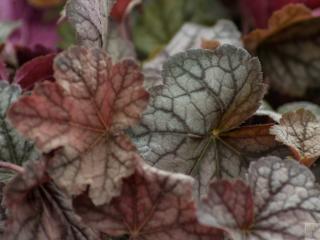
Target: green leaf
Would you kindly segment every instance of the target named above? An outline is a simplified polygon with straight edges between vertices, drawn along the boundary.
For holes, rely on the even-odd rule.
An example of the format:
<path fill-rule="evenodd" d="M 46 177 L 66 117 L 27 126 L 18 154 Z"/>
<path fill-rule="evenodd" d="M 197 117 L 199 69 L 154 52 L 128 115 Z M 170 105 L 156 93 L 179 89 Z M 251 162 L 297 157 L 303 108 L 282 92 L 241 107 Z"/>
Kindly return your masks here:
<path fill-rule="evenodd" d="M 10 105 L 18 98 L 21 93 L 21 89 L 15 85 L 11 85 L 4 81 L 0 81 L 0 160 L 13 163 L 17 165 L 22 165 L 22 163 L 28 160 L 36 158 L 38 154 L 31 142 L 27 141 L 22 137 L 14 130 L 6 119 L 6 112 Z M 9 180 L 13 174 L 11 172 L 5 171 L 0 169 L 0 182 Z"/>
<path fill-rule="evenodd" d="M 14 31 L 20 26 L 20 22 L 18 21 L 7 21 L 3 22 L 0 22 L 0 44 L 4 43 L 6 40 L 10 35 Z"/>
<path fill-rule="evenodd" d="M 168 0 L 148 0 L 150 1 L 145 1 L 143 14 L 138 16 L 137 17 L 133 27 L 133 32 L 134 42 L 138 51 L 143 55 L 148 56 L 153 53 L 162 48 L 168 43 L 175 33 L 180 29 L 183 24 L 188 21 L 210 25 L 214 23 L 217 19 L 225 17 L 226 13 L 219 2 L 214 0 L 174 0 L 176 1 Z"/>
<path fill-rule="evenodd" d="M 72 45 L 74 45 L 76 42 L 76 34 L 74 29 L 68 22 L 64 22 L 59 26 L 58 31 L 61 41 L 60 39 L 59 46 L 60 48 L 65 49 Z"/>

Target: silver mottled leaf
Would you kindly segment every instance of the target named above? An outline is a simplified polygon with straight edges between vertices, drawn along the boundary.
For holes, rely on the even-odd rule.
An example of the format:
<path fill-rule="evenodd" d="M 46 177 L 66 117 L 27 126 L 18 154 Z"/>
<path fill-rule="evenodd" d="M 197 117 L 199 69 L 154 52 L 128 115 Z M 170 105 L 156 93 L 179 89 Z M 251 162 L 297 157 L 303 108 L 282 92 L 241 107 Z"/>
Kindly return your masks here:
<path fill-rule="evenodd" d="M 14 130 L 6 119 L 6 112 L 10 105 L 16 100 L 17 100 L 22 90 L 16 85 L 11 85 L 4 81 L 0 81 L 0 161 L 5 161 L 13 163 L 17 165 L 22 165 L 22 163 L 28 160 L 31 160 L 36 158 L 38 154 L 31 142 L 27 141 L 19 134 Z M 9 179 L 12 175 L 12 173 L 5 171 L 0 169 L 0 181 L 5 181 Z"/>
<path fill-rule="evenodd" d="M 315 179 L 309 169 L 292 160 L 285 160 L 275 157 L 266 157 L 252 164 L 249 170 L 249 175 L 248 179 L 252 194 L 251 198 L 247 190 L 242 191 L 247 188 L 243 185 L 241 189 L 234 183 L 223 183 L 225 187 L 223 188 L 216 183 L 211 184 L 208 196 L 200 203 L 198 216 L 201 222 L 210 226 L 219 227 L 227 231 L 234 240 L 296 240 L 303 240 L 307 235 L 305 231 L 306 224 L 319 223 L 320 219 L 320 193 L 319 188 L 314 181 Z M 253 196 L 253 203 L 251 200 Z"/>
<path fill-rule="evenodd" d="M 227 176 L 232 177 L 242 175 L 249 160 L 243 151 L 257 154 L 262 151 L 268 151 L 270 146 L 274 144 L 273 137 L 268 136 L 269 126 L 261 126 L 250 128 L 240 131 L 235 130 L 240 124 L 251 116 L 258 108 L 265 91 L 265 86 L 262 82 L 259 60 L 250 56 L 245 50 L 231 45 L 223 45 L 214 51 L 202 50 L 191 50 L 174 56 L 165 64 L 163 72 L 164 82 L 160 93 L 152 98 L 148 108 L 145 112 L 140 126 L 133 129 L 134 140 L 140 152 L 148 163 L 157 167 L 168 170 L 193 175 L 198 181 L 198 188 L 201 194 L 205 190 L 208 183 L 213 177 Z M 245 150 L 245 145 L 251 146 Z M 237 142 L 242 143 L 241 147 Z"/>
<path fill-rule="evenodd" d="M 282 113 L 292 112 L 302 108 L 306 109 L 312 112 L 318 116 L 320 116 L 320 106 L 311 102 L 301 101 L 297 102 L 293 102 L 287 103 L 281 106 L 277 109 L 278 112 L 284 114 Z"/>

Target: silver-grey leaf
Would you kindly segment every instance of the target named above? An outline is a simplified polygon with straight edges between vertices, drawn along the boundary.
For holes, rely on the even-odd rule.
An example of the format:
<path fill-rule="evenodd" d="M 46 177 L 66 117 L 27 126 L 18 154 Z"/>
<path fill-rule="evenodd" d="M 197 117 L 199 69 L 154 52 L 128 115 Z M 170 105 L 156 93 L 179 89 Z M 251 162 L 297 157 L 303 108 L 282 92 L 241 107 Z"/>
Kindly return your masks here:
<path fill-rule="evenodd" d="M 140 152 L 148 163 L 162 169 L 189 174 L 195 177 L 198 181 L 198 193 L 202 194 L 205 190 L 208 183 L 212 178 L 224 176 L 233 177 L 242 175 L 249 160 L 241 151 L 245 150 L 251 153 L 258 153 L 262 151 L 268 151 L 270 146 L 274 146 L 274 139 L 269 137 L 269 126 L 260 126 L 256 128 L 249 128 L 240 133 L 230 133 L 253 114 L 259 107 L 265 91 L 265 86 L 262 82 L 259 60 L 251 57 L 244 49 L 229 45 L 223 45 L 214 51 L 210 51 L 201 49 L 189 51 L 175 55 L 165 63 L 163 73 L 164 83 L 159 94 L 152 97 L 148 108 L 144 113 L 142 123 L 137 127 L 133 129 L 134 140 Z M 228 134 L 233 135 L 229 138 L 240 140 L 243 149 L 237 149 L 238 146 L 229 139 Z M 244 149 L 244 144 L 250 144 L 253 149 Z M 263 140 L 257 140 L 260 136 Z"/>

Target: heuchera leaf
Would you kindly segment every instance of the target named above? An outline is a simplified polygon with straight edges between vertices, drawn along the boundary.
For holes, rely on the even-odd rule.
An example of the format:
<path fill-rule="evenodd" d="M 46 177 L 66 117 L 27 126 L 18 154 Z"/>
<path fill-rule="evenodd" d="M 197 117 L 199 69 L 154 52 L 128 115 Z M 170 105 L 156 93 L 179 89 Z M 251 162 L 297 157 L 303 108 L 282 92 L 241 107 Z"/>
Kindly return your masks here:
<path fill-rule="evenodd" d="M 244 239 L 247 240 L 297 240 L 304 239 L 305 235 L 305 224 L 310 223 L 319 223 L 320 217 L 320 192 L 317 185 L 314 182 L 314 177 L 311 172 L 307 168 L 292 160 L 285 160 L 275 157 L 267 157 L 251 164 L 249 171 L 249 185 L 239 181 L 231 182 L 224 180 L 213 182 L 210 186 L 208 196 L 200 203 L 198 215 L 200 222 L 215 227 L 220 227 L 227 231 L 234 240 Z"/>
<path fill-rule="evenodd" d="M 83 224 L 78 216 L 74 213 L 72 208 L 71 199 L 67 198 L 52 182 L 43 183 L 47 177 L 45 173 L 45 161 L 29 161 L 25 166 L 25 172 L 15 176 L 6 186 L 4 190 L 4 205 L 8 214 L 5 223 L 4 239 L 9 240 L 24 240 L 28 239 L 37 240 L 54 240 L 58 239 L 75 240 L 98 240 L 97 235 L 88 227 Z"/>
<path fill-rule="evenodd" d="M 0 44 L 1 44 L 5 43 L 6 39 L 18 28 L 20 27 L 21 23 L 17 21 L 1 21 L 0 24 Z"/>
<path fill-rule="evenodd" d="M 0 138 L 0 161 L 4 161 L 13 163 L 17 165 L 22 165 L 23 162 L 37 158 L 37 152 L 31 142 L 27 141 L 11 127 L 6 118 L 6 112 L 13 102 L 17 100 L 21 92 L 20 88 L 16 85 L 11 85 L 5 81 L 0 81 Z M 0 182 L 8 180 L 13 174 L 2 169 L 0 169 Z"/>
<path fill-rule="evenodd" d="M 133 129 L 134 140 L 145 160 L 150 164 L 166 170 L 180 172 L 194 176 L 198 181 L 200 193 L 205 190 L 209 181 L 215 177 L 233 177 L 241 175 L 251 158 L 270 151 L 277 145 L 273 136 L 269 134 L 269 129 L 272 124 L 247 126 L 239 128 L 240 124 L 249 118 L 259 107 L 265 91 L 265 86 L 262 81 L 259 61 L 248 54 L 245 50 L 229 45 L 223 45 L 214 51 L 198 49 L 178 54 L 165 63 L 163 72 L 164 84 L 161 88 L 159 94 L 153 96 L 147 109 L 144 113 L 141 124 Z"/>
<path fill-rule="evenodd" d="M 74 202 L 75 210 L 79 214 L 86 224 L 110 236 L 128 236 L 128 239 L 135 240 L 180 240 L 184 239 L 193 240 L 223 240 L 223 231 L 213 228 L 201 226 L 198 222 L 196 215 L 196 211 L 194 202 L 192 198 L 192 190 L 193 180 L 189 177 L 183 175 L 164 172 L 145 165 L 143 167 L 139 166 L 133 175 L 126 179 L 124 182 L 121 195 L 113 199 L 111 203 L 95 207 L 86 196 L 80 196 Z"/>
<path fill-rule="evenodd" d="M 268 29 L 259 29 L 252 32 L 244 38 L 244 42 L 247 49 L 257 54 L 262 63 L 264 73 L 266 78 L 270 80 L 271 84 L 274 89 L 283 93 L 295 96 L 300 96 L 304 94 L 308 88 L 320 86 L 319 77 L 320 73 L 318 68 L 320 52 L 320 48 L 318 42 L 318 38 L 320 31 L 320 17 L 313 17 L 311 11 L 302 5 L 289 5 L 281 10 L 275 12 L 269 21 L 269 25 Z M 300 54 L 296 54 L 298 51 Z"/>
<path fill-rule="evenodd" d="M 31 96 L 24 96 L 10 108 L 8 115 L 13 125 L 26 136 L 34 140 L 41 151 L 48 152 L 60 148 L 55 154 L 49 165 L 49 173 L 60 187 L 64 187 L 72 194 L 79 194 L 90 184 L 90 196 L 96 204 L 106 202 L 119 193 L 122 178 L 130 175 L 133 171 L 134 162 L 139 159 L 134 147 L 124 132 L 126 128 L 133 126 L 140 119 L 140 114 L 148 103 L 148 94 L 143 87 L 143 77 L 137 65 L 131 60 L 125 60 L 113 66 L 110 58 L 102 50 L 74 47 L 59 55 L 56 59 L 54 65 L 54 75 L 56 83 L 47 82 L 37 85 Z"/>
<path fill-rule="evenodd" d="M 300 109 L 294 112 L 284 113 L 280 121 L 280 125 L 275 125 L 270 129 L 270 133 L 275 135 L 277 140 L 289 146 L 295 156 L 299 161 L 308 166 L 311 166 L 314 162 L 320 155 L 320 122 L 317 118 L 311 111 L 304 109 Z"/>
<path fill-rule="evenodd" d="M 40 56 L 32 59 L 21 66 L 17 71 L 14 78 L 13 82 L 18 84 L 24 89 L 32 89 L 37 82 L 41 82 L 41 81 L 53 79 L 53 61 L 56 55 L 56 54 L 52 53 L 44 56 Z"/>
<path fill-rule="evenodd" d="M 90 1 L 84 0 L 69 0 L 66 5 L 66 15 L 68 19 L 75 29 L 77 33 L 79 42 L 82 46 L 91 47 L 101 47 L 106 46 L 107 42 L 108 34 L 109 21 L 108 17 L 113 5 L 116 0 L 94 0 Z"/>
<path fill-rule="evenodd" d="M 184 24 L 164 49 L 151 60 L 144 64 L 143 69 L 145 76 L 145 85 L 148 89 L 154 86 L 161 85 L 162 83 L 162 75 L 161 77 L 162 66 L 169 58 L 169 57 L 181 52 L 191 49 L 200 48 L 204 39 L 208 40 L 212 40 L 214 39 L 218 41 L 222 44 L 226 43 L 231 44 L 237 46 L 242 46 L 240 39 L 240 33 L 235 25 L 231 21 L 225 20 L 220 20 L 212 27 L 206 27 L 196 24 L 192 23 L 188 23 Z"/>

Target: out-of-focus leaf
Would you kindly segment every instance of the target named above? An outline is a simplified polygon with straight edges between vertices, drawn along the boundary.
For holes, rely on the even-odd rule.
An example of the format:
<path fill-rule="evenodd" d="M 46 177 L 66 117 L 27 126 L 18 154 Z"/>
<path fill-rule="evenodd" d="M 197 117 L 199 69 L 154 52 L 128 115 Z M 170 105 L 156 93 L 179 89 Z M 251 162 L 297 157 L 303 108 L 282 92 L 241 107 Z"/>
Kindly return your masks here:
<path fill-rule="evenodd" d="M 6 186 L 4 190 L 3 202 L 8 214 L 5 223 L 4 239 L 9 240 L 24 240 L 28 239 L 37 240 L 54 240 L 58 239 L 75 240 L 99 240 L 98 236 L 88 227 L 83 224 L 78 216 L 74 213 L 72 208 L 71 199 L 66 196 L 51 182 L 43 183 L 46 178 L 45 167 L 45 161 L 30 161 L 25 165 L 25 169 L 24 173 L 16 175 Z"/>
<path fill-rule="evenodd" d="M 283 105 L 278 108 L 277 110 L 279 113 L 283 113 L 292 112 L 302 108 L 306 109 L 312 112 L 318 116 L 320 115 L 320 109 L 319 105 L 313 104 L 315 103 L 301 101 L 299 102 L 291 102 Z"/>
<path fill-rule="evenodd" d="M 266 157 L 252 164 L 249 170 L 249 187 L 242 182 L 215 181 L 210 186 L 208 195 L 200 204 L 198 217 L 201 222 L 210 226 L 222 228 L 227 231 L 234 240 L 244 239 L 249 240 L 269 240 L 273 239 L 282 240 L 300 240 L 305 238 L 305 227 L 306 223 L 319 223 L 320 219 L 320 191 L 310 170 L 296 162 L 291 160 L 285 160 L 275 157 Z M 253 195 L 250 197 L 250 188 Z"/>
<path fill-rule="evenodd" d="M 164 47 L 181 27 L 185 22 L 190 21 L 209 25 L 214 23 L 218 19 L 225 18 L 226 14 L 220 2 L 215 0 L 177 0 L 173 1 L 169 0 L 150 0 L 144 2 L 144 10 L 142 15 L 138 16 L 133 27 L 133 34 L 135 46 L 137 47 L 138 51 L 146 56 L 149 56 L 156 51 Z"/>
<path fill-rule="evenodd" d="M 253 25 L 260 28 L 262 27 L 266 27 L 268 22 L 269 17 L 273 14 L 273 12 L 291 3 L 301 3 L 306 5 L 307 7 L 314 8 L 320 7 L 320 1 L 318 0 L 239 0 L 240 6 L 242 10 L 244 15 L 244 19 L 243 20 L 248 26 L 252 20 L 253 21 Z"/>
<path fill-rule="evenodd" d="M 74 202 L 75 210 L 79 214 L 86 224 L 98 230 L 111 236 L 128 236 L 127 239 L 142 240 L 181 240 L 185 239 L 192 240 L 223 240 L 223 231 L 213 228 L 201 226 L 196 217 L 196 210 L 194 202 L 192 198 L 192 190 L 193 180 L 189 177 L 183 175 L 164 172 L 145 165 L 138 167 L 134 174 L 125 180 L 123 186 L 121 195 L 113 199 L 111 203 L 96 207 L 86 196 L 77 198 Z"/>
<path fill-rule="evenodd" d="M 245 46 L 251 51 L 257 54 L 262 63 L 264 75 L 271 82 L 271 86 L 277 91 L 294 96 L 300 96 L 304 94 L 308 88 L 316 87 L 320 87 L 320 71 L 318 67 L 320 56 L 320 47 L 318 43 L 320 31 L 320 17 L 313 17 L 311 11 L 302 5 L 288 5 L 287 7 L 274 13 L 270 20 L 268 29 L 259 29 L 254 31 L 247 35 L 244 39 Z"/>
<path fill-rule="evenodd" d="M 297 159 L 307 166 L 311 166 L 316 159 L 320 156 L 320 122 L 317 118 L 311 111 L 304 109 L 300 109 L 295 112 L 284 113 L 280 121 L 280 125 L 273 126 L 270 130 L 270 133 L 275 135 L 277 140 L 281 142 L 290 147 L 290 148 Z"/>
<path fill-rule="evenodd" d="M 216 40 L 223 44 L 231 44 L 237 46 L 242 46 L 240 39 L 241 35 L 237 28 L 231 21 L 225 20 L 220 20 L 212 27 L 205 27 L 197 24 L 191 23 L 187 23 L 183 25 L 163 51 L 162 51 L 153 59 L 149 61 L 144 64 L 143 69 L 145 77 L 145 85 L 147 89 L 162 84 L 162 78 L 161 73 L 164 62 L 168 60 L 170 56 L 172 56 L 180 52 L 185 51 L 189 49 L 200 48 L 203 40 Z"/>
<path fill-rule="evenodd" d="M 42 8 L 56 7 L 61 5 L 66 1 L 64 0 L 27 0 L 29 4 L 33 6 L 33 7 Z"/>
<path fill-rule="evenodd" d="M 14 78 L 14 83 L 16 83 L 20 85 L 23 89 L 32 89 L 36 83 L 43 82 L 41 81 L 48 80 L 52 80 L 53 78 L 53 61 L 56 56 L 56 54 L 52 53 L 54 54 L 50 54 L 43 56 L 41 56 L 34 58 L 23 65 L 17 71 Z"/>
<path fill-rule="evenodd" d="M 259 61 L 251 56 L 243 49 L 230 45 L 223 45 L 214 51 L 210 51 L 201 49 L 193 50 L 178 54 L 172 57 L 165 63 L 163 72 L 164 84 L 160 87 L 159 94 L 152 96 L 150 103 L 143 116 L 141 124 L 132 130 L 135 142 L 141 154 L 148 163 L 165 170 L 180 172 L 194 176 L 197 180 L 198 185 L 196 189 L 200 195 L 205 192 L 209 181 L 216 177 L 236 177 L 244 173 L 249 161 L 263 153 L 269 152 L 277 146 L 273 136 L 268 131 L 273 124 L 247 126 L 239 128 L 240 124 L 249 118 L 259 107 L 265 92 L 265 86 L 262 82 L 262 78 Z"/>
<path fill-rule="evenodd" d="M 131 127 L 139 121 L 140 115 L 148 102 L 148 94 L 143 87 L 143 77 L 137 65 L 131 60 L 125 60 L 113 65 L 111 60 L 103 50 L 74 47 L 62 53 L 55 59 L 54 70 L 55 83 L 47 82 L 38 85 L 30 96 L 24 96 L 10 108 L 8 115 L 13 125 L 24 135 L 35 141 L 38 148 L 44 152 L 49 152 L 57 149 L 49 167 L 49 173 L 60 187 L 64 187 L 71 194 L 79 194 L 90 185 L 90 196 L 96 204 L 102 204 L 108 201 L 114 196 L 120 193 L 122 178 L 130 175 L 134 170 L 133 166 L 136 160 L 140 159 L 136 152 L 134 147 L 124 132 L 125 129 Z"/>
<path fill-rule="evenodd" d="M 0 44 L 1 44 L 5 43 L 6 39 L 22 24 L 18 21 L 3 21 L 1 22 L 0 23 Z"/>
<path fill-rule="evenodd" d="M 8 81 L 9 79 L 10 74 L 5 63 L 1 58 L 0 60 L 0 81 L 3 80 Z"/>
<path fill-rule="evenodd" d="M 22 165 L 22 163 L 28 160 L 31 160 L 36 158 L 38 154 L 31 142 L 27 141 L 11 127 L 6 118 L 6 114 L 7 110 L 13 102 L 17 100 L 21 92 L 20 88 L 16 85 L 11 85 L 4 81 L 0 81 L 0 161 L 4 161 L 13 163 L 17 165 Z M 12 177 L 12 173 L 4 170 L 0 168 L 0 181 L 6 181 Z"/>
<path fill-rule="evenodd" d="M 76 43 L 76 33 L 74 29 L 70 24 L 69 22 L 64 22 L 58 26 L 58 30 L 60 38 L 59 47 L 63 49 L 65 49 Z"/>

